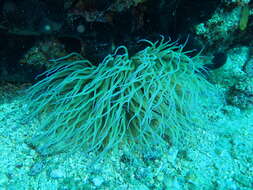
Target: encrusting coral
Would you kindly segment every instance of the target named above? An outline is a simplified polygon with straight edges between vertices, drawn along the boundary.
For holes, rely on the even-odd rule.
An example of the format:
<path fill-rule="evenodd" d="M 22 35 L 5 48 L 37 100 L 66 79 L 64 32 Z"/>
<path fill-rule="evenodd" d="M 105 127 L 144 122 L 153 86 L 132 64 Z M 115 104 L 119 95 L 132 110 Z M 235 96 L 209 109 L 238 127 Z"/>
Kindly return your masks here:
<path fill-rule="evenodd" d="M 148 147 L 154 144 L 166 143 L 168 139 L 175 142 L 182 131 L 188 131 L 196 122 L 201 121 L 200 104 L 201 100 L 210 98 L 211 91 L 216 90 L 198 71 L 203 70 L 203 65 L 199 61 L 198 56 L 191 58 L 183 50 L 183 46 L 176 43 L 160 41 L 154 43 L 144 40 L 142 42 L 150 44 L 144 50 L 140 51 L 133 56 L 129 57 L 127 48 L 123 46 L 117 48 L 114 54 L 107 56 L 97 67 L 87 60 L 67 61 L 74 54 L 54 60 L 55 66 L 43 74 L 44 79 L 28 89 L 26 96 L 26 100 L 33 116 L 41 115 L 41 125 L 36 136 L 29 141 L 42 155 L 50 155 L 58 152 L 74 150 L 82 148 L 84 152 L 95 151 L 105 153 L 112 149 L 122 142 L 128 143 L 132 147 Z"/>

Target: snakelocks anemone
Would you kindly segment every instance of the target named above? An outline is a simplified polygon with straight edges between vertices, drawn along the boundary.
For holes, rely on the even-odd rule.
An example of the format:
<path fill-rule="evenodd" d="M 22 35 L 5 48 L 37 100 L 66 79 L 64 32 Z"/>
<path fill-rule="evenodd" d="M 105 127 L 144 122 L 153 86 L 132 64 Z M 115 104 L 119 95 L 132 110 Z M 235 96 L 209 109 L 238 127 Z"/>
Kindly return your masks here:
<path fill-rule="evenodd" d="M 143 40 L 147 47 L 130 57 L 127 48 L 123 46 L 117 48 L 114 54 L 109 55 L 97 66 L 84 59 L 74 60 L 70 57 L 78 55 L 72 54 L 65 57 L 53 60 L 54 66 L 43 74 L 43 79 L 29 88 L 25 97 L 32 116 L 40 116 L 40 126 L 35 136 L 28 141 L 42 154 L 47 155 L 54 154 L 59 152 L 81 150 L 85 152 L 94 151 L 100 153 L 105 153 L 122 143 L 126 143 L 133 147 L 148 147 L 155 144 L 163 144 L 169 141 L 174 142 L 182 138 L 181 134 L 188 131 L 203 121 L 200 106 L 202 100 L 211 98 L 210 92 L 216 89 L 198 72 L 204 69 L 198 56 L 190 57 L 183 50 L 183 45 L 179 45 L 175 42 L 167 42 L 163 40 L 153 43 L 149 41 Z"/>

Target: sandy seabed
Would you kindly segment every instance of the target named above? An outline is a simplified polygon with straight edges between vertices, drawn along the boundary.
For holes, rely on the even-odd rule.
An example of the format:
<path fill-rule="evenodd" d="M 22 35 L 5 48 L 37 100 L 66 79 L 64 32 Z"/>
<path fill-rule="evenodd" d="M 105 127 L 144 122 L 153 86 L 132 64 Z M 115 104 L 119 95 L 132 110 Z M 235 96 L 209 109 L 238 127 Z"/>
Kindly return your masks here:
<path fill-rule="evenodd" d="M 39 125 L 39 119 L 26 119 L 30 112 L 25 109 L 25 104 L 18 95 L 9 92 L 5 90 L 4 94 L 8 94 L 8 96 L 2 96 L 2 100 L 0 106 L 0 148 L 1 152 L 0 157 L 0 190 L 68 190 L 79 189 L 138 190 L 154 189 L 157 190 L 228 190 L 253 190 L 253 111 L 242 111 L 236 107 L 225 105 L 214 108 L 206 109 L 204 114 L 208 115 L 209 121 L 203 128 L 196 128 L 190 135 L 183 138 L 180 145 L 162 148 L 158 147 L 148 151 L 132 152 L 126 147 L 122 146 L 117 152 L 112 152 L 105 158 L 96 163 L 92 163 L 93 153 L 84 155 L 81 151 L 73 154 L 64 153 L 48 157 L 43 157 L 39 155 L 30 147 L 26 144 L 26 140 L 32 137 L 35 133 L 36 129 Z"/>

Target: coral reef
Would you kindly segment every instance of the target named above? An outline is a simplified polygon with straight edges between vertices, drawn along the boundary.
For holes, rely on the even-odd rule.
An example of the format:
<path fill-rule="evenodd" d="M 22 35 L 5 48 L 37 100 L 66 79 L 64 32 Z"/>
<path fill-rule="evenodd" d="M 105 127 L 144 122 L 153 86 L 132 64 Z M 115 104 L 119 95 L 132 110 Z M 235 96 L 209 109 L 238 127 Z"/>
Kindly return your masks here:
<path fill-rule="evenodd" d="M 35 189 L 46 190 L 76 190 L 87 189 L 144 190 L 148 189 L 197 190 L 215 189 L 220 190 L 253 190 L 253 184 L 253 108 L 253 15 L 253 0 L 66 0 L 1 0 L 0 5 L 0 167 L 0 189 L 17 190 Z M 19 95 L 28 89 L 25 99 Z M 161 34 L 166 40 L 157 42 Z"/>

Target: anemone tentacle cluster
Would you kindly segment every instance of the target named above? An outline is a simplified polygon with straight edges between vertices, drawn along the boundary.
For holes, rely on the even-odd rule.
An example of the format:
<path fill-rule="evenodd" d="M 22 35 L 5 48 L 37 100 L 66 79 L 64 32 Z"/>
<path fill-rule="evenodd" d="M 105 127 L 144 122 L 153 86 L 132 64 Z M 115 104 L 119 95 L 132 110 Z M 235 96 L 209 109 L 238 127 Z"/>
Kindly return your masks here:
<path fill-rule="evenodd" d="M 54 60 L 55 66 L 43 74 L 45 78 L 28 89 L 26 97 L 33 116 L 41 115 L 41 125 L 36 136 L 29 141 L 41 154 L 48 155 L 59 152 L 81 148 L 86 152 L 92 151 L 107 152 L 120 143 L 125 142 L 133 146 L 146 147 L 158 143 L 165 143 L 169 138 L 172 142 L 179 138 L 181 132 L 196 124 L 194 113 L 201 119 L 200 106 L 201 99 L 210 98 L 210 91 L 214 91 L 214 87 L 198 72 L 203 69 L 203 65 L 198 62 L 198 57 L 187 57 L 187 52 L 183 52 L 183 47 L 174 42 L 167 42 L 163 40 L 153 43 L 143 40 L 150 45 L 129 58 L 127 47 L 122 46 L 117 48 L 114 54 L 109 55 L 97 66 L 84 59 L 74 61 L 69 59 L 73 54 Z"/>

